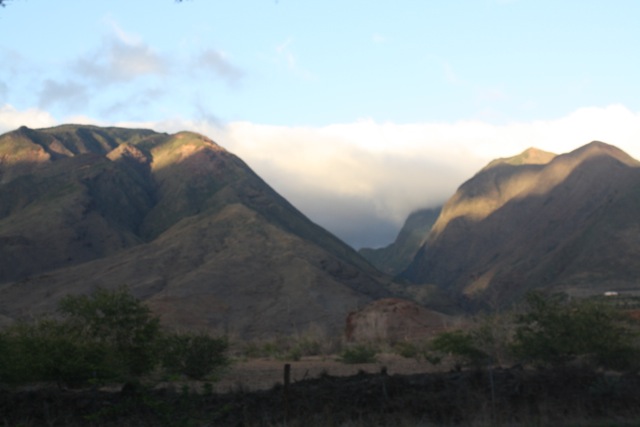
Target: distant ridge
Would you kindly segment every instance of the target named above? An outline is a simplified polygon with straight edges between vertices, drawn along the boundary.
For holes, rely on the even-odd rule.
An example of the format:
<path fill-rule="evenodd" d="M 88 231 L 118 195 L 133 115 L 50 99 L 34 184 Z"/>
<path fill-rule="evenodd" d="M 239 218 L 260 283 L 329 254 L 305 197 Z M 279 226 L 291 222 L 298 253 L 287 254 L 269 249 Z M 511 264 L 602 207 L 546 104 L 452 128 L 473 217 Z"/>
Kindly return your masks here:
<path fill-rule="evenodd" d="M 358 252 L 380 270 L 386 273 L 394 276 L 400 273 L 407 268 L 424 242 L 426 237 L 440 214 L 441 208 L 431 208 L 416 211 L 410 214 L 399 233 L 395 241 L 391 244 L 383 248 L 375 249 L 367 248 L 363 248 Z"/>

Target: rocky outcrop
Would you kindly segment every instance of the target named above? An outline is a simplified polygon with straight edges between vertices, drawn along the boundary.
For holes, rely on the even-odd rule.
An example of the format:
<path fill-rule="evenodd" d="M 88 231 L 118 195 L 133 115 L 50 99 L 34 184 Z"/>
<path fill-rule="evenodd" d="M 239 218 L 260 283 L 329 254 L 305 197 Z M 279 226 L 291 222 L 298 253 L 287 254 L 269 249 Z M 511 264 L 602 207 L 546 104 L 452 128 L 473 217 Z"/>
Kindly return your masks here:
<path fill-rule="evenodd" d="M 348 341 L 356 342 L 381 341 L 392 343 L 404 341 L 421 341 L 429 338 L 455 326 L 458 322 L 455 318 L 426 308 L 411 301 L 393 298 L 387 298 L 373 302 L 362 309 L 349 314 L 346 320 L 345 336 Z"/>

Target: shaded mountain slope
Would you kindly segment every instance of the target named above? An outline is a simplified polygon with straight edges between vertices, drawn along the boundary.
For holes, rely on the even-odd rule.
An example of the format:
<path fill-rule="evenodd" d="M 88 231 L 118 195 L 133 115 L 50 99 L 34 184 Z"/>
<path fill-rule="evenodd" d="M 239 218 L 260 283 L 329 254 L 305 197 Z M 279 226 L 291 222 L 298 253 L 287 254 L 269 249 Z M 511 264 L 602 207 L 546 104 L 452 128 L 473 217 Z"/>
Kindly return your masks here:
<path fill-rule="evenodd" d="M 504 161 L 492 163 L 460 187 L 456 193 L 445 205 L 425 244 L 402 276 L 416 283 L 433 283 L 453 293 L 463 293 L 473 300 L 499 306 L 517 300 L 529 289 L 546 288 L 578 294 L 599 293 L 609 289 L 632 290 L 638 287 L 636 279 L 640 272 L 640 163 L 615 147 L 599 142 L 593 142 L 570 153 L 554 157 L 548 163 L 528 164 L 514 164 Z"/>
<path fill-rule="evenodd" d="M 374 249 L 370 248 L 362 248 L 358 252 L 377 268 L 386 273 L 394 276 L 400 273 L 407 268 L 424 242 L 432 227 L 439 215 L 441 210 L 440 208 L 434 208 L 432 209 L 422 209 L 412 213 L 408 217 L 394 242 L 386 247 Z"/>
<path fill-rule="evenodd" d="M 52 310 L 58 298 L 69 292 L 87 292 L 97 286 L 110 287 L 126 284 L 175 327 L 214 328 L 246 337 L 305 330 L 312 322 L 333 332 L 342 329 L 347 312 L 386 294 L 386 278 L 339 239 L 314 224 L 259 178 L 244 162 L 205 137 L 187 132 L 170 135 L 150 131 L 68 125 L 35 131 L 25 128 L 0 136 L 0 253 L 0 314 L 15 318 Z"/>

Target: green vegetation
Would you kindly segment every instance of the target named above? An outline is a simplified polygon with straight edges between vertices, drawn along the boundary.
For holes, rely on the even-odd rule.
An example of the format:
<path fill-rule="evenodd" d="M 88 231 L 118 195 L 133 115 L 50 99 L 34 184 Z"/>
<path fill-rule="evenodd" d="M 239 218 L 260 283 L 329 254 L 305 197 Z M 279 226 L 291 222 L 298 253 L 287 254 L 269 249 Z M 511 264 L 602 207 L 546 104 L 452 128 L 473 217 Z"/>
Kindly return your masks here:
<path fill-rule="evenodd" d="M 200 333 L 196 334 L 190 333 L 172 333 L 163 338 L 162 342 L 161 363 L 166 372 L 176 375 L 183 375 L 195 380 L 202 380 L 215 373 L 219 369 L 228 365 L 228 360 L 225 355 L 225 351 L 228 347 L 228 343 L 226 339 L 214 338 L 208 335 Z"/>
<path fill-rule="evenodd" d="M 69 296 L 62 299 L 58 308 L 65 318 L 64 323 L 77 333 L 83 342 L 97 343 L 112 352 L 112 367 L 117 376 L 124 377 L 144 375 L 152 370 L 156 363 L 157 345 L 160 335 L 160 328 L 159 319 L 151 314 L 150 310 L 131 295 L 123 288 L 113 292 L 99 289 L 90 296 L 85 295 Z"/>
<path fill-rule="evenodd" d="M 168 333 L 160 327 L 159 319 L 151 314 L 150 310 L 130 294 L 125 287 L 114 291 L 99 289 L 91 295 L 68 296 L 62 299 L 59 306 L 60 318 L 41 319 L 31 323 L 19 322 L 0 333 L 0 383 L 15 385 L 34 382 L 49 382 L 72 387 L 122 382 L 137 382 L 160 367 L 168 373 L 196 379 L 203 379 L 228 363 L 225 353 L 227 349 L 227 340 L 220 338 L 214 338 L 204 334 L 186 334 Z"/>
<path fill-rule="evenodd" d="M 435 337 L 431 343 L 430 349 L 436 352 L 436 356 L 431 356 L 430 360 L 434 361 L 437 363 L 446 355 L 453 355 L 457 369 L 463 366 L 468 366 L 479 367 L 485 364 L 489 357 L 488 355 L 478 348 L 472 333 L 456 330 L 457 331 L 444 332 Z"/>
<path fill-rule="evenodd" d="M 625 316 L 621 310 L 596 300 L 569 301 L 559 295 L 546 298 L 538 293 L 532 293 L 527 296 L 528 310 L 518 318 L 518 324 L 513 341 L 513 351 L 519 359 L 542 365 L 562 365 L 576 360 L 591 366 L 617 370 L 634 370 L 638 368 L 640 349 L 636 343 L 637 334 L 632 327 L 631 318 Z"/>
<path fill-rule="evenodd" d="M 429 340 L 397 343 L 394 348 L 401 355 L 435 363 L 449 360 L 462 372 L 402 376 L 365 373 L 349 378 L 327 376 L 290 383 L 288 405 L 282 405 L 282 387 L 254 394 L 246 391 L 216 395 L 210 382 L 158 389 L 148 378 L 180 378 L 211 381 L 227 363 L 227 340 L 200 333 L 166 332 L 147 308 L 124 288 L 114 291 L 98 290 L 89 296 L 68 296 L 60 302 L 60 317 L 15 324 L 0 333 L 0 384 L 56 383 L 63 386 L 81 386 L 120 382 L 127 383 L 120 393 L 99 390 L 69 391 L 36 386 L 28 392 L 0 390 L 0 411 L 5 413 L 4 425 L 151 425 L 174 426 L 201 425 L 376 425 L 399 425 L 417 425 L 428 421 L 430 425 L 574 425 L 578 426 L 637 425 L 638 375 L 619 375 L 608 370 L 635 371 L 638 367 L 637 327 L 625 311 L 608 300 L 596 299 L 577 301 L 535 293 L 528 295 L 526 305 L 516 312 L 479 317 L 475 327 L 444 332 Z M 280 358 L 294 358 L 327 350 L 327 338 L 312 333 L 254 344 L 255 351 Z M 373 363 L 384 343 L 348 344 L 339 353 L 343 363 Z M 490 369 L 494 365 L 505 363 L 529 364 L 545 369 Z"/>
<path fill-rule="evenodd" d="M 306 356 L 327 356 L 336 353 L 340 346 L 339 340 L 326 337 L 322 331 L 311 330 L 304 333 L 290 337 L 280 336 L 270 340 L 244 342 L 238 350 L 236 355 L 242 358 L 267 358 L 286 361 L 297 361 Z"/>
<path fill-rule="evenodd" d="M 350 346 L 343 350 L 340 356 L 340 360 L 348 364 L 355 364 L 376 363 L 376 356 L 378 352 L 376 348 L 369 344 L 358 344 L 356 345 Z"/>
<path fill-rule="evenodd" d="M 620 308 L 605 300 L 595 299 L 569 300 L 565 295 L 554 295 L 548 296 L 538 292 L 527 294 L 525 307 L 518 312 L 487 316 L 474 327 L 464 330 L 454 330 L 441 333 L 425 345 L 415 347 L 405 342 L 398 352 L 409 357 L 421 357 L 435 364 L 449 359 L 456 368 L 467 367 L 479 368 L 492 365 L 519 364 L 556 368 L 576 364 L 589 368 L 601 368 L 619 371 L 637 371 L 640 367 L 640 349 L 638 324 Z"/>

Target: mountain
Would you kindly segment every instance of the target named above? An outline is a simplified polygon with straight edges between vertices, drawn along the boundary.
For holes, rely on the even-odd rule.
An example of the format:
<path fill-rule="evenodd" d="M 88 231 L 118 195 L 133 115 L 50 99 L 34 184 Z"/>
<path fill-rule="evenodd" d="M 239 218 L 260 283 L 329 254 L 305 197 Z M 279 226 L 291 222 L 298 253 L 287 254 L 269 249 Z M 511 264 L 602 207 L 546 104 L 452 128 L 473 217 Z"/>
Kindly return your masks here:
<path fill-rule="evenodd" d="M 363 248 L 359 250 L 360 254 L 381 271 L 394 276 L 400 273 L 407 268 L 424 242 L 426 237 L 440 214 L 441 208 L 434 208 L 430 209 L 422 209 L 410 214 L 400 231 L 395 241 L 391 244 L 383 248 Z"/>
<path fill-rule="evenodd" d="M 640 163 L 616 147 L 596 141 L 571 152 L 557 156 L 531 149 L 516 157 L 492 162 L 461 186 L 446 204 L 423 245 L 410 265 L 400 276 L 415 283 L 434 284 L 452 294 L 465 296 L 473 301 L 492 306 L 503 306 L 519 299 L 528 290 L 539 288 L 579 295 L 597 294 L 610 290 L 631 292 L 640 289 L 637 280 L 640 273 Z"/>
<path fill-rule="evenodd" d="M 256 175 L 243 161 L 204 136 L 186 131 L 171 135 L 148 130 L 66 125 L 53 128 L 35 130 L 24 127 L 0 136 L 0 319 L 19 318 L 53 311 L 58 299 L 67 293 L 86 293 L 99 286 L 109 288 L 127 285 L 135 295 L 145 301 L 167 323 L 178 328 L 214 329 L 245 338 L 300 332 L 311 326 L 324 328 L 330 333 L 341 332 L 348 312 L 388 294 L 386 278 L 348 246 L 304 216 Z"/>

